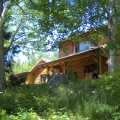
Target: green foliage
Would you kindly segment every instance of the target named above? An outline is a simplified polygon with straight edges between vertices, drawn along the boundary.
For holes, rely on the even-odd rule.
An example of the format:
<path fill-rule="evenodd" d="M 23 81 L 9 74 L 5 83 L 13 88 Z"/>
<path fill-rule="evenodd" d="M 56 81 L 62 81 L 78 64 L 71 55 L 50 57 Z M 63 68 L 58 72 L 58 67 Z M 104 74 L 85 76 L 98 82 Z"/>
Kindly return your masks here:
<path fill-rule="evenodd" d="M 43 86 L 36 85 L 34 86 L 28 85 L 24 85 L 17 87 L 11 87 L 7 88 L 7 89 L 0 97 L 0 108 L 6 111 L 7 114 L 12 114 L 16 115 L 19 112 L 27 112 L 31 110 L 35 111 L 40 114 L 41 112 L 42 110 L 42 112 L 48 108 L 44 106 L 50 103 L 46 102 L 48 103 L 45 102 L 45 98 L 44 96 L 48 94 L 48 86 L 45 84 L 41 85 Z M 43 90 L 41 92 L 41 89 L 45 89 Z M 3 103 L 4 101 L 4 105 Z M 40 104 L 41 102 L 41 106 Z M 43 98 L 40 98 L 41 97 Z"/>
<path fill-rule="evenodd" d="M 120 101 L 120 73 L 117 69 L 115 72 L 110 74 L 111 75 L 106 76 L 106 74 L 100 77 L 100 80 L 95 83 L 101 87 L 97 88 L 101 95 L 107 99 L 109 99 L 109 101 L 105 101 L 108 103 L 112 105 L 119 105 Z"/>
<path fill-rule="evenodd" d="M 7 120 L 16 119 L 29 119 L 33 120 L 35 119 L 39 119 L 58 120 L 56 119 L 65 120 L 114 120 L 112 119 L 118 120 L 120 116 L 119 99 L 119 73 L 113 73 L 112 77 L 103 75 L 100 79 L 90 80 L 78 80 L 74 82 L 70 82 L 68 85 L 64 85 L 60 86 L 52 91 L 50 91 L 48 86 L 47 84 L 35 85 L 36 84 L 28 85 L 21 85 L 18 87 L 8 87 L 0 96 L 0 116 L 3 120 L 9 119 Z"/>
<path fill-rule="evenodd" d="M 70 69 L 70 82 L 77 82 L 78 78 L 76 71 L 75 73 L 74 71 L 71 67 Z"/>
<path fill-rule="evenodd" d="M 14 69 L 13 67 L 14 74 L 20 73 L 23 72 L 28 71 L 35 66 L 36 63 L 40 61 L 41 58 L 44 58 L 52 60 L 56 60 L 58 57 L 58 52 L 56 52 L 56 51 L 51 53 L 51 56 L 49 52 L 43 53 L 45 52 L 39 51 L 36 53 L 30 53 L 26 55 L 27 57 L 27 58 L 26 62 L 21 62 L 21 61 L 19 58 L 18 61 L 14 62 Z"/>
<path fill-rule="evenodd" d="M 8 81 L 8 85 L 16 86 L 22 84 L 23 83 L 24 84 L 27 77 L 27 74 L 23 74 L 25 75 L 20 75 L 19 78 L 13 75 L 10 75 Z"/>
<path fill-rule="evenodd" d="M 17 115 L 10 115 L 6 114 L 6 111 L 4 110 L 0 110 L 0 116 L 1 120 L 31 120 L 40 119 L 40 118 L 36 113 L 31 111 L 27 112 L 18 112 Z"/>

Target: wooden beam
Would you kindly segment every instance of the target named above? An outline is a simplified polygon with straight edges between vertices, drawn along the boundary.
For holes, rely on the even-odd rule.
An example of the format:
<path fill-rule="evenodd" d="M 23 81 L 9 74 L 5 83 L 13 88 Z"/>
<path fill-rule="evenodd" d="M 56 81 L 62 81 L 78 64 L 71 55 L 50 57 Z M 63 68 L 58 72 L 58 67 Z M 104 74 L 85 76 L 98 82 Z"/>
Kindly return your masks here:
<path fill-rule="evenodd" d="M 102 63 L 101 58 L 102 60 L 101 54 L 99 57 L 99 75 L 102 75 Z"/>
<path fill-rule="evenodd" d="M 91 56 L 93 57 L 90 57 L 98 63 L 98 61 L 95 57 Z"/>
<path fill-rule="evenodd" d="M 66 62 L 79 59 L 88 57 L 92 55 L 93 56 L 92 52 L 91 54 L 89 53 L 90 54 L 79 56 L 71 58 L 65 60 Z"/>
<path fill-rule="evenodd" d="M 48 73 L 52 70 L 53 66 L 51 66 L 48 71 Z"/>
<path fill-rule="evenodd" d="M 62 64 L 59 63 L 58 65 L 62 68 L 62 72 L 63 70 L 64 69 Z"/>
<path fill-rule="evenodd" d="M 49 68 L 50 67 L 46 66 L 46 84 L 48 80 Z"/>
<path fill-rule="evenodd" d="M 29 73 L 28 76 L 28 84 L 32 84 L 34 82 L 33 79 L 33 73 Z"/>
<path fill-rule="evenodd" d="M 66 74 L 66 68 L 65 63 L 64 61 L 63 68 L 63 73 Z"/>
<path fill-rule="evenodd" d="M 70 60 L 66 67 L 66 69 L 70 66 L 71 62 Z"/>
<path fill-rule="evenodd" d="M 45 67 L 49 65 L 50 66 L 60 65 L 61 66 L 60 64 L 64 64 L 64 62 L 70 62 L 71 61 L 80 59 L 88 57 L 93 56 L 93 53 L 89 53 L 89 54 L 79 56 L 75 56 L 70 58 L 69 57 L 65 59 L 57 59 L 59 60 L 52 63 L 47 64 L 47 63 L 44 65 L 43 66 Z"/>

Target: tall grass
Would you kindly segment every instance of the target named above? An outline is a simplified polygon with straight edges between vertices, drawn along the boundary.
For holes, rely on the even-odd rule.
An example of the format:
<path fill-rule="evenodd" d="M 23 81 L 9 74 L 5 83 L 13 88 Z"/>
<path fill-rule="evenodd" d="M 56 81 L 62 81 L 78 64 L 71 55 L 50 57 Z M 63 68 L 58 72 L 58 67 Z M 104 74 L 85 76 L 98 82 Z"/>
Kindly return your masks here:
<path fill-rule="evenodd" d="M 67 85 L 63 85 L 50 91 L 47 84 L 35 85 L 36 84 L 30 85 L 22 85 L 18 87 L 9 87 L 4 91 L 2 95 L 0 95 L 0 118 L 3 120 L 12 120 L 17 119 L 32 120 L 36 119 L 59 120 L 109 120 L 113 120 L 114 114 L 116 111 L 116 109 L 114 105 L 109 104 L 110 100 L 103 96 L 100 91 L 96 90 L 96 88 L 101 87 L 98 85 L 94 83 L 99 80 L 77 80 L 76 82 L 72 83 L 72 82 Z"/>

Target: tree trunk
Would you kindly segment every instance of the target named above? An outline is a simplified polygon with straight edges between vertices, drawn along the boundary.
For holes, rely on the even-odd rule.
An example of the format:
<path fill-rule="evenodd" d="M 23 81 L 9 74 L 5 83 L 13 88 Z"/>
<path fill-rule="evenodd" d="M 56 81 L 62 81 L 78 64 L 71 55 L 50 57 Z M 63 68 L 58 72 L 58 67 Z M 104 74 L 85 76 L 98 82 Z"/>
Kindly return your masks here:
<path fill-rule="evenodd" d="M 3 7 L 3 0 L 0 0 L 0 92 L 4 90 L 6 86 L 5 72 L 4 63 L 4 45 L 3 30 L 3 25 L 5 21 L 5 17 L 6 17 L 8 11 L 13 4 L 14 4 L 15 0 L 9 0 L 6 4 L 5 6 L 4 4 L 4 10 Z"/>
<path fill-rule="evenodd" d="M 5 75 L 4 62 L 4 44 L 3 33 L 3 29 L 4 28 L 0 27 L 0 92 L 5 89 L 6 85 Z M 0 0 L 0 16 L 2 14 L 3 6 L 3 0 Z"/>
<path fill-rule="evenodd" d="M 108 71 L 110 72 L 114 72 L 115 59 L 115 49 L 110 49 L 109 52 L 108 65 Z"/>
<path fill-rule="evenodd" d="M 112 44 L 114 44 L 116 40 L 116 5 L 114 0 L 108 0 L 107 3 L 108 1 L 107 6 L 107 10 L 108 24 L 108 31 L 109 39 Z M 115 48 L 113 47 L 109 49 L 109 53 L 108 64 L 108 70 L 109 72 L 113 72 L 114 71 L 115 59 Z"/>

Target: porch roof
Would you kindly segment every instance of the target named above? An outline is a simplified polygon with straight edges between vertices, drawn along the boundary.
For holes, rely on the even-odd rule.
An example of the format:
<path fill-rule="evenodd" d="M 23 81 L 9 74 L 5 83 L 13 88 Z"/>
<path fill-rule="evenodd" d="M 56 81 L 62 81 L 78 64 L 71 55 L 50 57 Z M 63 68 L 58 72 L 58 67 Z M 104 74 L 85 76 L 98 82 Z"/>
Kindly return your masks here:
<path fill-rule="evenodd" d="M 69 61 L 73 59 L 77 59 L 78 57 L 87 55 L 93 53 L 100 51 L 100 49 L 101 48 L 97 47 L 95 48 L 81 52 L 73 54 L 71 54 L 67 56 L 60 58 L 59 59 L 48 62 L 40 64 L 37 65 L 40 67 L 49 65 L 53 65 L 52 64 L 61 62 L 65 61 Z"/>

